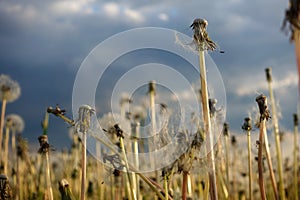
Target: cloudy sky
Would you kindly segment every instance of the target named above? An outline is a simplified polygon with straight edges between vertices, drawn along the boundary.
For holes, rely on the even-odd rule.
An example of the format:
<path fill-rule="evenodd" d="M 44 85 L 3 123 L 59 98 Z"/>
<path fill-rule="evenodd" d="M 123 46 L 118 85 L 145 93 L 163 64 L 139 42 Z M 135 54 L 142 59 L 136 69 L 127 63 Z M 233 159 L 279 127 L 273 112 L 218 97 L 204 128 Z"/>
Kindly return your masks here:
<path fill-rule="evenodd" d="M 43 119 L 45 109 L 49 106 L 59 105 L 67 110 L 67 115 L 72 117 L 72 91 L 77 71 L 84 59 L 96 45 L 113 35 L 133 28 L 150 27 L 159 27 L 168 28 L 192 36 L 192 31 L 188 28 L 195 18 L 205 18 L 209 21 L 208 30 L 209 34 L 226 54 L 210 53 L 219 70 L 223 79 L 227 97 L 227 121 L 234 132 L 239 132 L 244 117 L 256 107 L 255 98 L 259 93 L 267 93 L 267 85 L 264 71 L 265 67 L 272 67 L 275 94 L 280 107 L 281 114 L 280 125 L 283 130 L 292 130 L 292 114 L 297 110 L 297 75 L 293 45 L 289 43 L 289 37 L 280 30 L 288 1 L 280 0 L 248 1 L 244 0 L 182 1 L 176 0 L 156 1 L 125 1 L 65 0 L 39 1 L 30 0 L 24 1 L 10 0 L 12 1 L 0 1 L 0 73 L 8 74 L 20 83 L 22 90 L 22 95 L 15 103 L 8 104 L 7 112 L 19 114 L 24 118 L 26 125 L 24 136 L 32 143 L 37 143 L 37 138 L 42 132 L 40 124 Z M 69 146 L 68 126 L 59 119 L 51 116 L 49 132 L 52 144 L 57 147 Z"/>

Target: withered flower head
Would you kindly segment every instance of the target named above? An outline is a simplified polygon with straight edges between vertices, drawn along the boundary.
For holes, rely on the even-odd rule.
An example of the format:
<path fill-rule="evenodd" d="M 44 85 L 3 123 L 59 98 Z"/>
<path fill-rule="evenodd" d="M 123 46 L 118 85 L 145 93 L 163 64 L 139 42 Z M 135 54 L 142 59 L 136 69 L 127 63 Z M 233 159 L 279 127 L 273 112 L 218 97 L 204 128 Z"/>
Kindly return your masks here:
<path fill-rule="evenodd" d="M 211 40 L 208 34 L 206 29 L 208 24 L 207 20 L 198 18 L 199 19 L 195 19 L 193 23 L 192 23 L 190 27 L 193 29 L 194 33 L 193 37 L 194 39 L 195 44 L 196 44 L 198 49 L 202 51 L 207 50 L 213 51 L 216 50 L 217 46 L 215 42 Z"/>
<path fill-rule="evenodd" d="M 248 117 L 247 116 L 244 120 L 244 124 L 242 125 L 242 129 L 245 131 L 251 131 L 252 130 L 251 119 Z"/>
<path fill-rule="evenodd" d="M 0 76 L 0 100 L 3 101 L 4 99 L 8 102 L 12 102 L 16 100 L 20 96 L 21 92 L 20 86 L 19 85 L 17 81 L 12 80 L 9 76 L 2 74 Z"/>
<path fill-rule="evenodd" d="M 217 102 L 217 99 L 214 99 L 210 98 L 209 101 L 209 107 L 210 113 L 210 117 L 214 117 L 216 112 L 217 112 L 216 106 Z"/>
<path fill-rule="evenodd" d="M 117 137 L 125 138 L 124 137 L 123 130 L 120 128 L 118 124 L 115 124 L 114 127 L 116 131 Z"/>
<path fill-rule="evenodd" d="M 298 115 L 296 113 L 293 115 L 294 121 L 294 126 L 298 126 L 298 122 L 299 124 L 298 119 Z"/>
<path fill-rule="evenodd" d="M 96 111 L 93 109 L 88 105 L 83 105 L 81 106 L 80 107 L 78 113 L 79 114 L 78 118 L 77 127 L 79 132 L 83 133 L 87 132 L 91 124 L 91 115 Z"/>
<path fill-rule="evenodd" d="M 49 152 L 50 148 L 50 146 L 48 142 L 48 138 L 47 135 L 42 135 L 38 137 L 39 143 L 40 143 L 40 147 L 38 151 L 39 153 L 44 154 Z"/>
<path fill-rule="evenodd" d="M 70 200 L 74 199 L 70 188 L 69 185 L 68 181 L 65 179 L 63 179 L 57 183 L 59 183 L 59 190 L 61 194 L 61 199 L 64 200 Z"/>
<path fill-rule="evenodd" d="M 267 97 L 264 95 L 262 94 L 257 97 L 256 96 L 256 101 L 258 105 L 260 114 L 260 121 L 262 121 L 264 119 L 269 120 L 267 119 L 271 118 L 268 108 L 267 103 Z"/>
<path fill-rule="evenodd" d="M 15 114 L 10 114 L 6 116 L 6 126 L 8 127 L 16 133 L 21 133 L 24 129 L 24 122 L 23 120 L 19 115 Z"/>
<path fill-rule="evenodd" d="M 225 136 L 229 136 L 229 124 L 228 123 L 224 123 L 223 128 L 223 135 Z"/>
<path fill-rule="evenodd" d="M 299 17 L 300 9 L 300 4 L 298 0 L 290 0 L 289 3 L 289 7 L 285 12 L 285 17 L 281 29 L 284 30 L 286 29 L 287 23 L 289 23 L 289 27 L 288 25 L 289 30 L 291 33 L 290 40 L 291 42 L 295 40 L 296 37 L 299 37 L 299 35 L 295 35 L 296 30 L 300 30 L 300 21 Z"/>
<path fill-rule="evenodd" d="M 237 143 L 237 140 L 235 136 L 232 136 L 231 139 L 231 143 L 234 147 Z"/>
<path fill-rule="evenodd" d="M 155 81 L 150 81 L 148 86 L 149 88 L 149 93 L 153 92 L 156 93 L 156 85 Z"/>
<path fill-rule="evenodd" d="M 25 159 L 27 157 L 28 147 L 28 142 L 24 139 L 22 139 L 21 135 L 18 135 L 17 138 L 17 156 L 21 158 L 21 159 Z"/>
<path fill-rule="evenodd" d="M 0 199 L 3 200 L 8 200 L 12 199 L 12 191 L 9 184 L 8 177 L 6 175 L 2 174 L 0 174 Z"/>

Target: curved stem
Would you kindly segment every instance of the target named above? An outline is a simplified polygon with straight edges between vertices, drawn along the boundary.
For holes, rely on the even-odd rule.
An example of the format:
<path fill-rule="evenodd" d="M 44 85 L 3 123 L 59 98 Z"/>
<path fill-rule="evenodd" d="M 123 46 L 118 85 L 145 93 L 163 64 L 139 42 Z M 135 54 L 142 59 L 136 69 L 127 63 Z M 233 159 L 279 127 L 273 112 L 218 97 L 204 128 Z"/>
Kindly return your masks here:
<path fill-rule="evenodd" d="M 266 129 L 264 129 L 264 138 L 265 142 L 263 143 L 266 145 L 264 145 L 266 153 L 266 156 L 268 163 L 269 170 L 272 186 L 274 194 L 276 200 L 277 199 L 279 198 L 278 193 L 277 184 L 275 178 L 272 162 L 270 152 L 268 140 Z"/>
<path fill-rule="evenodd" d="M 275 101 L 272 86 L 272 78 L 269 78 L 268 81 L 269 93 L 271 102 L 272 114 L 273 129 L 275 137 L 276 151 L 277 161 L 277 165 L 279 177 L 279 191 L 280 199 L 283 200 L 285 199 L 284 184 L 283 176 L 282 161 L 282 157 L 280 143 L 279 129 Z M 271 77 L 271 74 L 270 67 L 267 72 L 270 77 Z"/>

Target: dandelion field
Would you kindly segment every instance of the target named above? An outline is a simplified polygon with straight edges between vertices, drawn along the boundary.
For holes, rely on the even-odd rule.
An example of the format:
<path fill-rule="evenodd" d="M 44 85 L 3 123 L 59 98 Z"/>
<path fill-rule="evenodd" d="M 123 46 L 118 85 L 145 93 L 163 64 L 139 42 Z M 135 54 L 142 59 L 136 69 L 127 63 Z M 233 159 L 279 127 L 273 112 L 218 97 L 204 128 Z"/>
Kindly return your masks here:
<path fill-rule="evenodd" d="M 274 94 L 271 67 L 264 70 L 269 93 L 258 94 L 252 103 L 256 108 L 256 115 L 250 115 L 240 120 L 241 127 L 239 136 L 230 132 L 230 125 L 225 122 L 225 111 L 218 104 L 218 99 L 213 98 L 209 87 L 205 59 L 205 51 L 219 51 L 217 44 L 210 38 L 207 30 L 208 22 L 204 19 L 195 19 L 191 25 L 195 55 L 199 61 L 200 77 L 196 87 L 192 89 L 196 94 L 198 108 L 182 109 L 185 105 L 157 102 L 160 90 L 156 80 L 148 80 L 147 93 L 135 95 L 122 94 L 118 102 L 119 112 L 109 112 L 98 118 L 96 108 L 86 104 L 78 105 L 75 116 L 71 117 L 71 112 L 58 105 L 51 107 L 51 105 L 45 110 L 41 125 L 41 135 L 36 139 L 40 149 L 36 152 L 29 151 L 30 144 L 22 136 L 24 121 L 20 115 L 5 112 L 7 107 L 20 97 L 21 86 L 8 75 L 0 75 L 1 120 L 0 125 L 0 200 L 11 199 L 24 200 L 51 200 L 55 199 L 68 200 L 103 199 L 107 200 L 172 199 L 235 199 L 299 199 L 300 172 L 298 134 L 298 119 L 297 110 L 291 118 L 293 134 L 289 135 L 293 143 L 291 154 L 286 155 L 283 148 L 284 138 L 280 131 L 276 100 Z M 69 128 L 69 133 L 73 145 L 60 152 L 55 150 L 51 143 L 51 134 L 47 131 L 51 125 L 49 118 L 57 118 Z M 295 38 L 299 36 L 297 26 L 294 25 L 293 33 Z M 141 104 L 133 106 L 137 101 Z"/>

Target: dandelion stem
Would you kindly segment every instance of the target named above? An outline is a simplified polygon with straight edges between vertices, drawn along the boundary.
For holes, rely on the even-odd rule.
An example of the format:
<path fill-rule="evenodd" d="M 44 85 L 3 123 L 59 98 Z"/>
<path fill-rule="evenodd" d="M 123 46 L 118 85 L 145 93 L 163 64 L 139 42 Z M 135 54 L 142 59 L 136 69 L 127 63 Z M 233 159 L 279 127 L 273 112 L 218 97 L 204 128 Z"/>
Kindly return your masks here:
<path fill-rule="evenodd" d="M 210 197 L 214 200 L 218 199 L 217 193 L 216 178 L 215 160 L 214 156 L 213 147 L 213 136 L 211 128 L 210 116 L 209 112 L 208 93 L 207 83 L 206 74 L 205 58 L 204 51 L 200 49 L 199 48 L 199 53 L 200 73 L 201 90 L 202 110 L 203 108 L 204 125 L 206 134 L 208 134 L 210 146 L 210 153 L 208 154 L 210 163 L 211 165 L 211 170 L 209 173 L 210 180 L 211 186 L 211 193 L 212 197 Z"/>
<path fill-rule="evenodd" d="M 165 196 L 165 200 L 168 200 L 169 199 L 168 188 L 168 179 L 166 175 L 164 177 L 164 184 Z"/>
<path fill-rule="evenodd" d="M 266 131 L 265 128 L 266 128 L 265 125 L 266 119 L 262 119 L 259 126 L 260 127 L 259 140 L 258 158 L 258 163 L 259 181 L 259 185 L 261 194 L 261 198 L 262 200 L 266 200 L 266 193 L 264 185 L 263 172 L 263 163 L 262 154 L 263 150 L 264 136 Z"/>
<path fill-rule="evenodd" d="M 275 197 L 275 199 L 278 199 L 278 193 L 277 184 L 275 178 L 272 162 L 270 152 L 268 140 L 267 133 L 268 132 L 264 131 L 264 145 L 266 153 L 266 156 L 268 163 L 269 170 L 272 186 Z"/>
<path fill-rule="evenodd" d="M 53 200 L 53 192 L 51 184 L 50 168 L 49 157 L 49 153 L 48 151 L 45 155 L 46 163 L 46 168 L 47 166 L 46 173 L 46 178 L 47 182 L 48 194 L 49 192 L 48 196 L 49 200 Z"/>
<path fill-rule="evenodd" d="M 81 172 L 82 172 L 81 175 L 81 198 L 79 199 L 84 200 L 85 200 L 85 196 L 86 180 L 86 133 L 82 133 L 82 161 L 81 159 L 82 164 L 81 169 L 82 167 Z"/>
<path fill-rule="evenodd" d="M 252 166 L 251 151 L 251 133 L 249 129 L 247 132 L 247 136 L 248 152 L 248 170 L 249 186 L 249 200 L 252 200 Z"/>
<path fill-rule="evenodd" d="M 2 101 L 1 120 L 0 118 L 0 165 L 2 160 L 1 158 L 3 158 L 3 155 L 1 155 L 3 153 L 2 149 L 3 135 L 4 122 L 5 118 L 6 104 L 7 102 L 5 98 Z"/>
<path fill-rule="evenodd" d="M 140 123 L 138 122 L 134 122 L 133 127 L 134 138 L 133 141 L 133 148 L 135 164 L 135 166 L 139 171 L 139 159 L 138 154 L 139 156 L 138 139 L 136 138 L 139 138 L 139 129 Z M 138 200 L 140 198 L 139 179 L 139 178 L 135 173 L 133 177 L 135 180 L 135 184 L 136 196 Z"/>
<path fill-rule="evenodd" d="M 183 174 L 182 187 L 182 200 L 186 200 L 187 196 L 187 186 L 188 176 L 188 172 L 184 171 L 183 170 Z"/>
<path fill-rule="evenodd" d="M 126 184 L 129 195 L 129 200 L 133 199 L 136 200 L 136 198 L 134 194 L 132 186 L 132 182 L 129 171 L 129 167 L 127 158 L 125 150 L 124 141 L 123 143 L 123 139 L 121 136 L 119 140 L 120 141 L 120 145 L 122 152 L 125 164 L 126 169 L 127 179 Z"/>
<path fill-rule="evenodd" d="M 266 71 L 266 76 L 268 84 L 270 99 L 271 101 L 272 115 L 273 129 L 275 137 L 276 147 L 277 164 L 279 176 L 279 191 L 280 199 L 283 200 L 285 199 L 284 184 L 283 176 L 282 161 L 281 149 L 280 144 L 280 140 L 279 131 L 277 114 L 276 110 L 276 106 L 273 92 L 272 85 L 272 79 L 271 68 L 268 68 L 264 71 Z"/>
<path fill-rule="evenodd" d="M 8 152 L 9 136 L 9 127 L 6 127 L 5 130 L 6 130 L 5 133 L 4 148 L 4 153 L 3 151 L 4 155 L 3 154 L 4 161 L 4 174 L 8 174 Z"/>
<path fill-rule="evenodd" d="M 294 114 L 294 199 L 297 200 L 298 200 L 298 156 L 297 158 L 298 145 L 297 143 L 298 139 L 297 134 L 298 136 L 298 118 L 297 114 Z"/>

